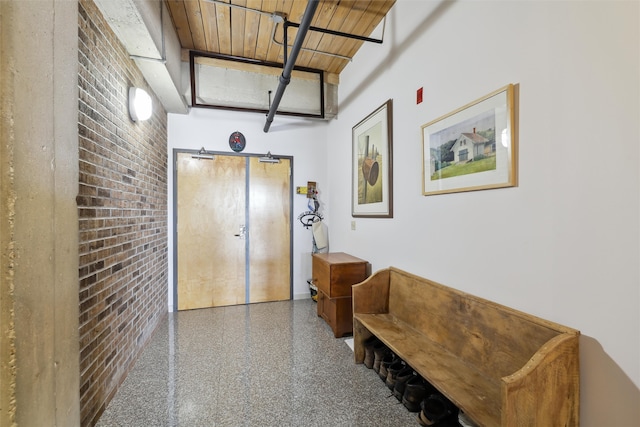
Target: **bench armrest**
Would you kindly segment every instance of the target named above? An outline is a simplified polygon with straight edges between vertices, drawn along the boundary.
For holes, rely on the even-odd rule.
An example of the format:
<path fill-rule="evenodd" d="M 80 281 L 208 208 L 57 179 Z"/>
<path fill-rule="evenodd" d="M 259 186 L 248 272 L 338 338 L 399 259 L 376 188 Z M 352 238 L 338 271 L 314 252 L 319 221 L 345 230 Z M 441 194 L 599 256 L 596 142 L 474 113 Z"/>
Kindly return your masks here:
<path fill-rule="evenodd" d="M 384 269 L 378 271 L 363 282 L 352 286 L 352 304 L 354 317 L 353 322 L 354 346 L 354 354 L 356 363 L 362 363 L 365 356 L 364 343 L 372 334 L 355 319 L 355 314 L 377 314 L 388 313 L 389 308 L 390 269 Z"/>
<path fill-rule="evenodd" d="M 372 314 L 387 313 L 389 305 L 389 287 L 390 269 L 384 269 L 378 271 L 363 282 L 352 286 L 353 313 L 361 313 Z"/>
<path fill-rule="evenodd" d="M 562 425 L 573 426 L 579 425 L 579 336 L 579 332 L 561 334 L 551 339 L 533 355 L 526 365 L 511 375 L 502 378 L 502 426 L 516 425 L 518 419 L 535 420 L 535 425 L 553 425 L 562 420 Z M 553 390 L 553 393 L 544 393 L 543 390 Z M 557 396 L 566 396 L 566 399 L 558 399 Z"/>

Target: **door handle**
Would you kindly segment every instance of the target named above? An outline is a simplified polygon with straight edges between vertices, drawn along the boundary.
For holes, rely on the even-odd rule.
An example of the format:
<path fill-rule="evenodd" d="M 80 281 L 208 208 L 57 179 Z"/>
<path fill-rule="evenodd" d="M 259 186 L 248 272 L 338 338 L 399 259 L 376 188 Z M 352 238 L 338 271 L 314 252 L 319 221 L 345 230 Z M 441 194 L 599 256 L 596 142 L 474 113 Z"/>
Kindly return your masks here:
<path fill-rule="evenodd" d="M 244 239 L 246 236 L 246 226 L 244 225 L 240 225 L 239 229 L 239 233 L 233 235 L 235 236 L 241 238 L 239 239 Z"/>

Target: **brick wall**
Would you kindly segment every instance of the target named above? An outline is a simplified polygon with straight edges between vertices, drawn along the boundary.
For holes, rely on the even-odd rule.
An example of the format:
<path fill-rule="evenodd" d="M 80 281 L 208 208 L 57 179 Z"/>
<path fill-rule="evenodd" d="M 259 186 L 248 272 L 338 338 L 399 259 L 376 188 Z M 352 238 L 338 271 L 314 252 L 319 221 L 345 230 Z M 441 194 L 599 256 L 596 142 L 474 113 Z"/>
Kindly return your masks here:
<path fill-rule="evenodd" d="M 166 113 L 154 96 L 154 113 L 150 121 L 133 123 L 128 116 L 128 87 L 141 86 L 151 93 L 139 71 L 106 23 L 93 1 L 81 0 L 79 4 L 79 124 L 79 193 L 77 198 L 79 214 L 80 340 L 80 401 L 82 426 L 94 425 L 130 369 L 154 330 L 167 313 L 167 152 Z"/>

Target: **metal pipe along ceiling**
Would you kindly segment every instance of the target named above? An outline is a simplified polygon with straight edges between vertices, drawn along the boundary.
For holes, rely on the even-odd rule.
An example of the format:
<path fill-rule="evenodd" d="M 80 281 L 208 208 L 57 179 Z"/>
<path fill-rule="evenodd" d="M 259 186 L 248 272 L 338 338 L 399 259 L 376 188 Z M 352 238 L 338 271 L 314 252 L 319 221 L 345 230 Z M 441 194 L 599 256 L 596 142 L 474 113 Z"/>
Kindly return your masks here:
<path fill-rule="evenodd" d="M 284 69 L 279 79 L 279 84 L 271 106 L 269 110 L 264 128 L 264 133 L 268 132 L 284 92 L 291 79 L 291 73 L 298 55 L 300 51 L 306 35 L 308 31 L 312 20 L 320 0 L 309 0 L 306 8 L 288 60 L 284 65 Z"/>

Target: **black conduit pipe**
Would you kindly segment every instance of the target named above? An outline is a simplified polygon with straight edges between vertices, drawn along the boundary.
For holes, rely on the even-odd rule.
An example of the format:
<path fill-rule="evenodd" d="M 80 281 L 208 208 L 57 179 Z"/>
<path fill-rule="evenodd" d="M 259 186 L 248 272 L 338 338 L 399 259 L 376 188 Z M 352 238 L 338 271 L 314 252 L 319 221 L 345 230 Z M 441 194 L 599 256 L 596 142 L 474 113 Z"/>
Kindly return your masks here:
<path fill-rule="evenodd" d="M 268 132 L 278 107 L 287 85 L 290 83 L 292 70 L 295 66 L 295 62 L 300 51 L 305 37 L 319 3 L 319 0 L 309 0 L 305 11 L 301 21 L 300 26 L 289 57 L 284 66 L 283 72 L 279 78 L 279 85 L 269 110 L 264 128 L 264 133 Z"/>

